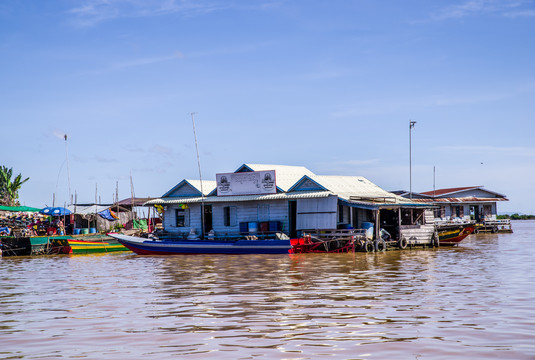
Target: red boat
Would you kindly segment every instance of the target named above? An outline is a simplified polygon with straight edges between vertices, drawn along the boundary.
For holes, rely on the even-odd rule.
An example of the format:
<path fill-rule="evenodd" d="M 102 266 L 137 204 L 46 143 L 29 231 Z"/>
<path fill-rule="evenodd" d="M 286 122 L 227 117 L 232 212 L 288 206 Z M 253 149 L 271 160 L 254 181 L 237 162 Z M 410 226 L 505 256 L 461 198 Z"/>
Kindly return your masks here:
<path fill-rule="evenodd" d="M 314 233 L 309 233 L 300 238 L 290 239 L 291 246 L 290 253 L 346 253 L 360 251 L 370 252 L 374 251 L 376 246 L 373 241 L 367 239 L 365 230 L 359 229 L 355 230 L 324 230 Z M 378 246 L 381 250 L 386 249 L 386 243 L 381 240 Z"/>
<path fill-rule="evenodd" d="M 469 235 L 474 232 L 475 226 L 472 224 L 446 224 L 442 225 L 437 225 L 437 233 L 438 231 L 440 245 L 457 245 Z"/>

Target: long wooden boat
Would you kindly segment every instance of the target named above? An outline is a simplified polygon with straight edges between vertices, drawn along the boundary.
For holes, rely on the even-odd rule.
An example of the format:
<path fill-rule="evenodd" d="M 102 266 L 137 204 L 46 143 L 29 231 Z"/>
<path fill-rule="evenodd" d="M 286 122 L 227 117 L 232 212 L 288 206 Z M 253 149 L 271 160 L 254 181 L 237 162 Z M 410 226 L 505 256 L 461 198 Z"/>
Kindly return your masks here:
<path fill-rule="evenodd" d="M 88 235 L 60 235 L 42 236 L 20 237 L 1 237 L 0 240 L 4 256 L 25 256 L 36 255 L 59 254 L 79 254 L 102 253 L 120 251 L 130 251 L 112 237 L 102 234 L 90 234 Z"/>
<path fill-rule="evenodd" d="M 475 227 L 474 224 L 444 224 L 442 225 L 437 225 L 437 230 L 439 238 L 440 245 L 457 245 L 462 241 L 469 235 L 474 232 Z"/>
<path fill-rule="evenodd" d="M 269 239 L 263 240 L 232 239 L 224 240 L 185 240 L 176 238 L 156 239 L 143 238 L 118 234 L 108 234 L 127 248 L 140 255 L 162 255 L 185 254 L 287 254 L 291 248 L 290 240 Z"/>
<path fill-rule="evenodd" d="M 86 240 L 71 238 L 67 239 L 62 239 L 56 241 L 57 252 L 61 254 L 84 254 L 103 253 L 123 251 L 128 251 L 130 250 L 112 238 L 110 241 L 98 240 Z"/>

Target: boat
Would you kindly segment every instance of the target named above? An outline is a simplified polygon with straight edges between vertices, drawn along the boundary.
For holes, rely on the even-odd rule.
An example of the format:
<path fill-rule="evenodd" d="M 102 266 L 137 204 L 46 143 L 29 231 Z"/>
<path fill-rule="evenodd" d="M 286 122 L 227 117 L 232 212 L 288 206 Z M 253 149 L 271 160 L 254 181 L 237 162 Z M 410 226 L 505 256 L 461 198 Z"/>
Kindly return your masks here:
<path fill-rule="evenodd" d="M 353 236 L 327 239 L 321 239 L 310 235 L 306 235 L 300 238 L 295 238 L 290 240 L 292 247 L 290 251 L 291 254 L 302 253 L 345 253 L 359 251 L 362 245 Z"/>
<path fill-rule="evenodd" d="M 137 254 L 142 255 L 162 255 L 185 254 L 288 254 L 291 247 L 290 240 L 272 239 L 250 239 L 242 238 L 189 240 L 176 238 L 166 238 L 160 239 L 155 237 L 151 238 L 146 238 L 110 233 L 108 235 L 116 239 L 120 243 Z"/>
<path fill-rule="evenodd" d="M 436 226 L 437 232 L 439 237 L 439 241 L 440 245 L 457 245 L 462 241 L 469 235 L 473 233 L 475 229 L 475 225 L 471 223 L 458 223 L 460 224 L 452 223 L 447 224 L 441 224 Z"/>
<path fill-rule="evenodd" d="M 84 254 L 103 253 L 124 251 L 128 251 L 130 250 L 116 240 L 110 237 L 88 240 L 77 238 L 55 239 L 53 249 L 55 249 L 56 253 L 63 254 Z"/>
<path fill-rule="evenodd" d="M 129 251 L 129 249 L 120 244 L 113 238 L 109 236 L 101 234 L 90 234 L 88 235 L 64 235 L 17 237 L 12 236 L 0 238 L 1 243 L 4 256 L 25 256 L 38 255 L 61 254 L 79 254 L 102 253 L 122 251 Z"/>
<path fill-rule="evenodd" d="M 512 233 L 513 231 L 511 224 L 510 219 L 500 219 L 498 220 L 491 219 L 487 220 L 484 220 L 475 224 L 475 228 L 474 233 L 488 232 L 495 233 L 501 232 Z"/>

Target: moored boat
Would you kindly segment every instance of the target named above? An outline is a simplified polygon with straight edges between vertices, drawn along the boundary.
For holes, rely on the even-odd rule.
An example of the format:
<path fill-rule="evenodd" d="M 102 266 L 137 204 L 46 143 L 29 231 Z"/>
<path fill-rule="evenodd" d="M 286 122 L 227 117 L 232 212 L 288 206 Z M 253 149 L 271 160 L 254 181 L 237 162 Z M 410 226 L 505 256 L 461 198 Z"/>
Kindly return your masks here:
<path fill-rule="evenodd" d="M 462 241 L 469 235 L 474 232 L 475 227 L 474 224 L 469 223 L 465 223 L 457 224 L 453 223 L 451 224 L 445 224 L 437 225 L 437 229 L 439 240 L 440 245 L 457 245 Z"/>
<path fill-rule="evenodd" d="M 175 238 L 159 239 L 142 238 L 118 234 L 108 234 L 127 248 L 140 255 L 162 255 L 185 254 L 287 254 L 291 248 L 290 240 L 268 239 L 260 239 L 250 240 L 242 238 L 234 239 L 206 240 L 191 240 Z"/>
<path fill-rule="evenodd" d="M 125 251 L 129 251 L 129 249 L 119 243 L 115 239 L 111 238 L 108 240 L 87 240 L 72 238 L 66 239 L 57 239 L 55 243 L 58 253 L 65 254 L 84 254 L 103 253 Z"/>

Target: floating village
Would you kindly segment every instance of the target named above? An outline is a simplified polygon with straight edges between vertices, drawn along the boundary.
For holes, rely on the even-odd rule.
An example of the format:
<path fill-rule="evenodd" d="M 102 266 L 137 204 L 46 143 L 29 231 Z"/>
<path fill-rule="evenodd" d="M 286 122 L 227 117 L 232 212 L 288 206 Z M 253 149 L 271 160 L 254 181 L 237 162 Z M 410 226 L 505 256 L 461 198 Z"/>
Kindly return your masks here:
<path fill-rule="evenodd" d="M 508 201 L 505 195 L 486 189 L 482 186 L 468 186 L 433 190 L 419 193 L 403 191 L 386 191 L 363 176 L 348 176 L 318 175 L 303 166 L 244 164 L 232 172 L 216 174 L 214 180 L 181 180 L 159 198 L 130 198 L 108 204 L 72 204 L 62 207 L 33 208 L 24 206 L 0 206 L 0 248 L 3 256 L 17 256 L 101 253 L 123 251 L 132 251 L 139 255 L 162 254 L 273 254 L 371 252 L 391 250 L 402 251 L 416 247 L 435 248 L 442 246 L 456 246 L 469 235 L 487 232 L 512 232 L 510 220 L 497 220 L 497 202 Z"/>

